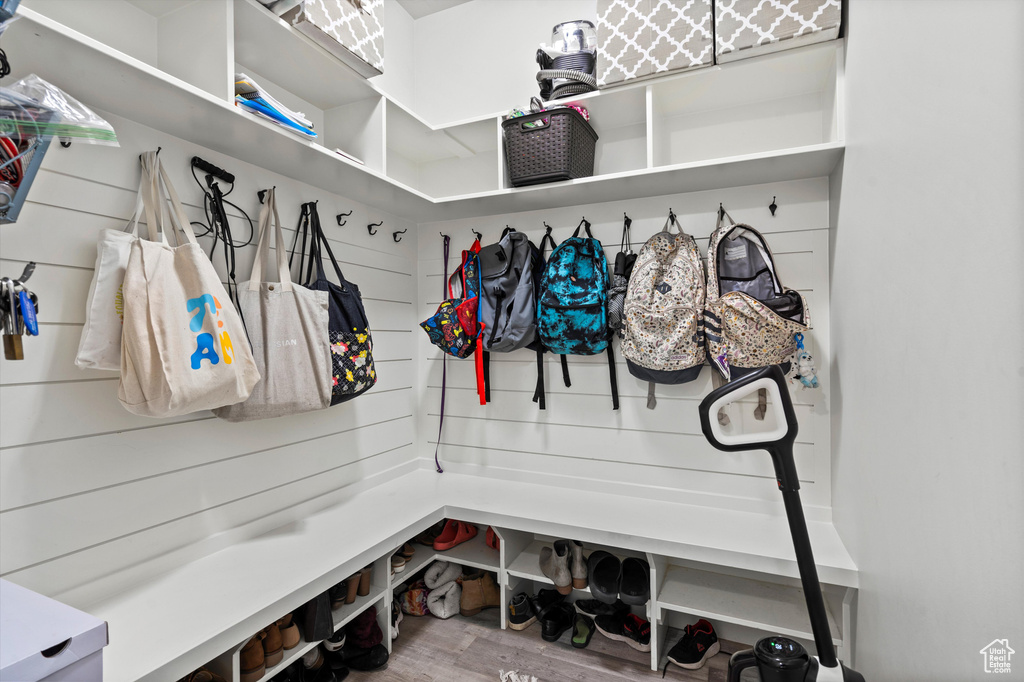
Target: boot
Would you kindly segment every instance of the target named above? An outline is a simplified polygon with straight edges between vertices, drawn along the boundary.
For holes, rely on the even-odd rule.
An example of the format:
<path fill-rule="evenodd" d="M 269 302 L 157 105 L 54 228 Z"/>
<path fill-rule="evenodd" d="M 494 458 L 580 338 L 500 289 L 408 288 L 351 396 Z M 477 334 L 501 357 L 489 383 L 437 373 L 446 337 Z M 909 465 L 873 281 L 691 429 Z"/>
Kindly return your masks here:
<path fill-rule="evenodd" d="M 462 590 L 460 606 L 460 615 L 465 616 L 472 616 L 478 614 L 482 609 L 499 607 L 501 604 L 500 591 L 491 574 L 487 572 L 479 572 L 463 578 L 462 583 Z"/>
<path fill-rule="evenodd" d="M 543 547 L 540 554 L 539 563 L 542 573 L 553 582 L 558 592 L 563 595 L 569 595 L 572 590 L 572 576 L 569 564 L 570 558 L 570 543 L 566 540 L 555 540 L 553 549 L 549 547 Z"/>
<path fill-rule="evenodd" d="M 587 565 L 583 553 L 583 547 L 581 542 L 573 540 L 570 545 L 571 559 L 570 568 L 572 579 L 572 585 L 574 589 L 586 589 L 588 585 L 588 580 Z"/>

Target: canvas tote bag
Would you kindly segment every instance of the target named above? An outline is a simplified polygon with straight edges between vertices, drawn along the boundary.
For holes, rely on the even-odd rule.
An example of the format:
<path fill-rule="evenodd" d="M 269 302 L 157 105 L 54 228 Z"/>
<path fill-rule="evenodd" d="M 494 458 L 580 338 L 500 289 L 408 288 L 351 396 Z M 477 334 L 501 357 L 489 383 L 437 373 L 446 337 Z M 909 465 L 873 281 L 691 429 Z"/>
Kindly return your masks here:
<path fill-rule="evenodd" d="M 241 402 L 248 397 L 259 378 L 242 321 L 232 305 L 217 273 L 198 243 L 172 184 L 157 158 L 153 175 L 159 177 L 157 193 L 160 204 L 164 204 L 163 191 L 170 201 L 169 220 L 162 231 L 175 233 L 176 246 L 139 238 L 132 245 L 123 283 L 124 315 L 121 355 L 121 376 L 117 397 L 128 411 L 142 416 L 171 417 Z M 186 241 L 182 244 L 178 232 L 185 234 Z M 162 210 L 157 213 L 162 221 L 164 216 Z"/>
<path fill-rule="evenodd" d="M 156 205 L 153 169 L 157 152 L 145 152 L 140 155 L 141 177 L 134 215 L 122 230 L 107 229 L 102 232 L 97 243 L 97 255 L 94 274 L 87 297 L 86 317 L 75 362 L 80 369 L 90 369 L 120 371 L 120 364 L 123 308 L 122 285 L 132 243 L 137 239 L 138 224 L 145 204 L 147 214 L 151 214 Z"/>
<path fill-rule="evenodd" d="M 331 351 L 328 341 L 328 293 L 294 285 L 290 276 L 276 203 L 274 189 L 268 189 L 259 220 L 259 237 L 256 256 L 250 280 L 238 289 L 239 305 L 250 339 L 254 358 L 261 378 L 246 401 L 213 410 L 215 415 L 228 421 L 243 421 L 283 416 L 322 409 L 330 405 L 332 396 Z M 266 282 L 263 278 L 263 264 L 270 246 L 271 220 L 273 225 L 278 282 Z"/>

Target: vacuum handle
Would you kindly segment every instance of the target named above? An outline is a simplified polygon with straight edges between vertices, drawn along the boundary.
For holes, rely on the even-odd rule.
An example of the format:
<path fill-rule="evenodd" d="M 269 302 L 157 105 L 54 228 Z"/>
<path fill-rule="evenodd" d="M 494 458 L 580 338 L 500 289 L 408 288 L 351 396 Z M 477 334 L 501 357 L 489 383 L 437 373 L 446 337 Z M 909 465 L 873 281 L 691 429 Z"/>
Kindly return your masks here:
<path fill-rule="evenodd" d="M 753 649 L 747 649 L 736 652 L 732 655 L 729 662 L 727 682 L 740 682 L 743 671 L 748 668 L 755 667 L 757 662 Z"/>

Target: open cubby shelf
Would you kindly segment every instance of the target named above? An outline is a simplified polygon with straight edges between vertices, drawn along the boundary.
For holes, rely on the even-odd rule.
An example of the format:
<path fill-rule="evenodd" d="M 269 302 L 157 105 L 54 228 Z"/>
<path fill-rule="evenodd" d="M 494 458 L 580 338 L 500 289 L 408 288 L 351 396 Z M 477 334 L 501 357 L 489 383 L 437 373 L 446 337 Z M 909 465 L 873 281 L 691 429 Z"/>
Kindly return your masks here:
<path fill-rule="evenodd" d="M 407 218 L 423 221 L 470 217 L 585 203 L 825 176 L 835 167 L 845 147 L 842 115 L 843 71 L 841 40 L 817 44 L 597 92 L 564 101 L 587 107 L 598 136 L 593 177 L 523 188 L 510 188 L 505 175 L 501 126 L 502 112 L 435 127 L 364 79 L 297 30 L 253 0 L 193 2 L 180 11 L 147 17 L 149 5 L 117 0 L 110 5 L 111 20 L 101 21 L 68 5 L 27 2 L 18 9 L 22 18 L 4 33 L 7 53 L 33 57 L 14 61 L 14 79 L 32 71 L 85 100 L 87 104 L 329 191 L 344 191 Z M 246 72 L 285 104 L 305 111 L 320 135 L 312 142 L 240 111 L 232 104 L 234 71 Z M 123 19 L 131 34 L 143 37 L 131 40 L 110 29 Z M 190 46 L 189 51 L 158 49 L 176 41 Z M 334 151 L 339 148 L 363 161 L 359 165 Z"/>

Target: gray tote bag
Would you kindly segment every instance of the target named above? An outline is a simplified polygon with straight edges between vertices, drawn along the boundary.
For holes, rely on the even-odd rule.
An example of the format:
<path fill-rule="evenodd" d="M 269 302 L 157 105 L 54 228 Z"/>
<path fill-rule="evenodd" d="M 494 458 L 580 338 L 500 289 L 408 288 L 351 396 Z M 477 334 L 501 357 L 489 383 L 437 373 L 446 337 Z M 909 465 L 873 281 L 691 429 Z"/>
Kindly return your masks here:
<path fill-rule="evenodd" d="M 333 381 L 328 329 L 328 293 L 293 285 L 288 268 L 283 236 L 276 205 L 274 189 L 268 189 L 259 220 L 259 242 L 250 280 L 239 287 L 239 306 L 248 332 L 254 358 L 261 377 L 247 400 L 214 410 L 215 415 L 228 421 L 244 421 L 283 416 L 322 409 L 330 405 Z M 265 282 L 263 276 L 263 265 L 271 242 L 271 219 L 273 223 L 278 282 Z"/>

